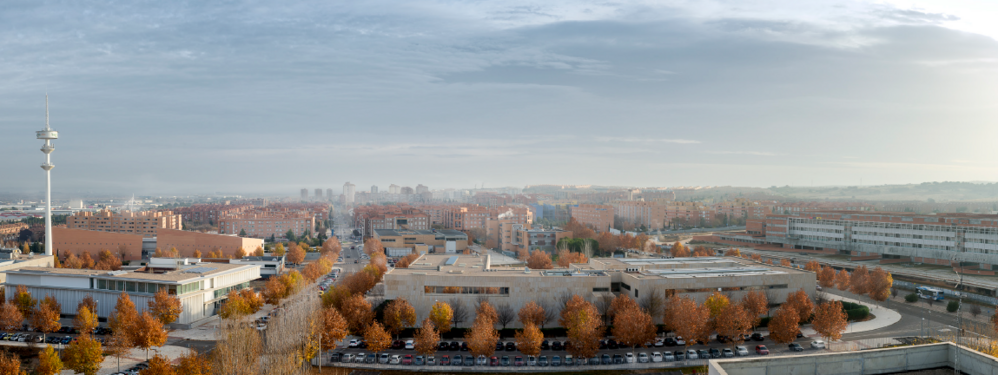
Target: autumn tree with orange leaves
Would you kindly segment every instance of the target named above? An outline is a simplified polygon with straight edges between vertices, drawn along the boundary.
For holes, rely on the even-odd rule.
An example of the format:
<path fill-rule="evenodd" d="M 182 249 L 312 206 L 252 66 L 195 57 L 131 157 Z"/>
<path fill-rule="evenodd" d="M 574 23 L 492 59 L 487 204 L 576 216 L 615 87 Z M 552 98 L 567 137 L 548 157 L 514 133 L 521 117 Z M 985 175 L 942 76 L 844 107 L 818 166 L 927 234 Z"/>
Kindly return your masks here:
<path fill-rule="evenodd" d="M 843 311 L 843 307 L 840 301 L 835 300 L 823 303 L 817 307 L 814 318 L 812 321 L 812 326 L 826 341 L 839 340 L 848 325 L 847 318 L 847 314 Z"/>
<path fill-rule="evenodd" d="M 551 257 L 544 251 L 540 250 L 535 250 L 529 254 L 531 255 L 527 260 L 527 267 L 534 269 L 553 269 Z"/>
<path fill-rule="evenodd" d="M 677 336 L 683 337 L 686 342 L 686 346 L 690 346 L 700 342 L 707 342 L 708 331 L 710 316 L 710 309 L 704 305 L 697 305 L 695 301 L 686 296 L 673 296 L 670 300 L 666 314 L 672 321 L 667 325 L 673 329 Z"/>
<path fill-rule="evenodd" d="M 868 282 L 869 272 L 866 266 L 861 265 L 854 269 L 850 276 L 850 284 L 849 291 L 860 296 L 867 294 L 870 286 Z"/>
<path fill-rule="evenodd" d="M 500 338 L 498 332 L 494 327 L 494 322 L 486 315 L 478 315 L 475 319 L 473 324 L 470 330 L 466 331 L 464 338 L 468 345 L 469 350 L 473 356 L 478 356 L 482 355 L 487 357 L 492 355 L 496 348 L 496 344 Z"/>
<path fill-rule="evenodd" d="M 760 254 L 752 254 L 751 257 L 752 260 L 757 261 L 761 261 L 762 259 Z"/>
<path fill-rule="evenodd" d="M 392 334 L 397 336 L 402 330 L 415 324 L 416 316 L 416 312 L 412 305 L 405 299 L 399 298 L 388 303 L 383 312 L 383 321 L 387 330 Z"/>
<path fill-rule="evenodd" d="M 474 306 L 476 313 L 476 318 L 481 317 L 490 321 L 494 325 L 498 320 L 498 313 L 496 310 L 486 299 L 481 299 L 478 304 Z"/>
<path fill-rule="evenodd" d="M 877 267 L 869 274 L 868 281 L 869 286 L 867 291 L 871 299 L 881 302 L 887 299 L 890 295 L 893 284 L 893 279 L 891 274 L 880 267 Z"/>
<path fill-rule="evenodd" d="M 814 304 L 805 291 L 802 288 L 797 291 L 789 293 L 785 305 L 790 305 L 798 314 L 798 322 L 806 322 L 812 314 L 814 310 Z"/>
<path fill-rule="evenodd" d="M 305 258 L 305 250 L 299 246 L 292 244 L 290 248 L 286 258 L 288 262 L 295 264 L 299 264 L 303 262 Z"/>
<path fill-rule="evenodd" d="M 571 344 L 568 352 L 578 358 L 590 358 L 596 355 L 599 349 L 599 341 L 604 336 L 605 328 L 603 324 L 603 320 L 595 306 L 577 295 L 573 295 L 567 302 L 561 313 L 560 324 L 567 329 L 568 340 Z"/>
<path fill-rule="evenodd" d="M 838 290 L 844 291 L 849 290 L 850 282 L 851 278 L 849 273 L 845 269 L 841 269 L 835 276 L 835 283 Z"/>
<path fill-rule="evenodd" d="M 350 331 L 356 335 L 364 334 L 365 330 L 373 321 L 374 315 L 371 304 L 365 299 L 363 295 L 356 294 L 342 302 L 341 313 L 347 320 Z"/>
<path fill-rule="evenodd" d="M 747 314 L 752 318 L 751 325 L 754 328 L 760 324 L 763 314 L 767 314 L 769 310 L 769 306 L 768 297 L 762 292 L 757 290 L 753 290 L 746 293 L 741 302 L 745 309 Z"/>
<path fill-rule="evenodd" d="M 691 254 L 688 248 L 681 243 L 680 241 L 676 241 L 672 246 L 670 250 L 670 254 L 674 257 L 689 257 Z"/>
<path fill-rule="evenodd" d="M 557 253 L 558 257 L 557 263 L 559 267 L 566 268 L 570 266 L 570 264 L 587 263 L 588 259 L 585 255 L 579 252 L 572 252 L 567 249 L 562 249 Z"/>
<path fill-rule="evenodd" d="M 378 353 L 388 348 L 391 344 L 391 337 L 388 332 L 386 332 L 381 324 L 377 322 L 370 323 L 363 332 L 364 339 L 368 346 L 367 349 L 373 352 Z"/>
<path fill-rule="evenodd" d="M 545 320 L 545 309 L 533 301 L 528 301 L 518 312 L 518 318 L 522 325 L 532 324 L 536 326 L 541 326 Z"/>
<path fill-rule="evenodd" d="M 717 332 L 717 334 L 731 338 L 732 347 L 742 342 L 742 335 L 749 332 L 752 328 L 753 324 L 753 320 L 749 312 L 743 304 L 737 304 L 733 303 L 726 306 L 714 321 L 714 328 Z"/>
<path fill-rule="evenodd" d="M 816 273 L 820 271 L 821 266 L 820 265 L 817 261 L 813 260 L 805 264 L 805 270 Z"/>
<path fill-rule="evenodd" d="M 816 277 L 819 284 L 822 288 L 829 288 L 834 287 L 835 283 L 835 271 L 829 266 L 825 266 L 827 267 L 823 267 L 817 272 Z"/>
<path fill-rule="evenodd" d="M 348 334 L 348 325 L 346 319 L 334 308 L 323 308 L 321 318 L 322 328 L 320 342 L 322 350 L 332 350 L 336 348 L 336 343 L 344 339 Z"/>
<path fill-rule="evenodd" d="M 438 347 L 438 343 L 440 340 L 440 334 L 430 318 L 426 318 L 422 323 L 421 327 L 415 332 L 414 341 L 415 350 L 419 353 L 425 355 L 431 355 L 435 353 Z"/>
<path fill-rule="evenodd" d="M 622 344 L 634 348 L 638 346 L 643 346 L 654 339 L 657 331 L 653 321 L 651 315 L 643 311 L 636 305 L 632 305 L 621 310 L 615 311 L 612 333 L 616 340 Z"/>
<path fill-rule="evenodd" d="M 794 341 L 799 330 L 799 313 L 789 304 L 783 304 L 777 311 L 774 317 L 769 323 L 770 338 L 778 343 L 785 344 Z"/>
<path fill-rule="evenodd" d="M 787 259 L 781 259 L 780 261 L 780 265 L 786 267 L 791 267 L 792 265 L 792 263 Z"/>
<path fill-rule="evenodd" d="M 148 302 L 149 310 L 153 315 L 155 317 L 161 321 L 164 325 L 172 323 L 176 320 L 183 311 L 179 298 L 168 294 L 167 290 L 162 288 L 158 290 L 153 299 Z"/>
<path fill-rule="evenodd" d="M 539 355 L 544 337 L 542 333 L 538 327 L 532 323 L 527 323 L 522 330 L 515 332 L 516 349 L 525 355 L 531 356 L 535 356 Z"/>

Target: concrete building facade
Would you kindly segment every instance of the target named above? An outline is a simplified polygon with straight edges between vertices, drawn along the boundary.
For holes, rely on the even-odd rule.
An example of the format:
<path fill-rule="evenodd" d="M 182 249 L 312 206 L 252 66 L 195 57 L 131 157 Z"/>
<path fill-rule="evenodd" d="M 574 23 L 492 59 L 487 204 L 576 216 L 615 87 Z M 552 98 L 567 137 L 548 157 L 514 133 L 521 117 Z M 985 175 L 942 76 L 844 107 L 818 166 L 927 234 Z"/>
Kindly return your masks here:
<path fill-rule="evenodd" d="M 640 300 L 654 293 L 661 295 L 687 295 L 702 303 L 712 291 L 718 290 L 735 298 L 739 298 L 750 290 L 760 290 L 765 292 L 772 304 L 782 304 L 790 292 L 803 289 L 810 294 L 814 293 L 816 283 L 814 274 L 796 269 L 764 265 L 739 258 L 722 258 L 626 259 L 596 258 L 585 264 L 575 264 L 565 269 L 539 270 L 511 267 L 492 267 L 491 255 L 461 255 L 425 255 L 406 268 L 390 270 L 384 277 L 386 299 L 404 298 L 415 307 L 419 320 L 424 319 L 436 301 L 463 304 L 471 310 L 479 297 L 486 297 L 492 305 L 507 304 L 516 311 L 532 300 L 548 309 L 557 309 L 557 301 L 565 296 L 578 295 L 592 302 L 602 299 L 610 299 L 619 294 L 626 294 Z M 466 324 L 474 320 L 472 315 Z M 512 326 L 520 327 L 516 321 Z"/>
<path fill-rule="evenodd" d="M 442 253 L 463 253 L 468 247 L 468 238 L 466 234 L 462 232 L 454 230 L 405 230 L 383 229 L 375 229 L 373 237 L 381 241 L 387 253 L 389 249 L 407 249 L 411 252 Z"/>

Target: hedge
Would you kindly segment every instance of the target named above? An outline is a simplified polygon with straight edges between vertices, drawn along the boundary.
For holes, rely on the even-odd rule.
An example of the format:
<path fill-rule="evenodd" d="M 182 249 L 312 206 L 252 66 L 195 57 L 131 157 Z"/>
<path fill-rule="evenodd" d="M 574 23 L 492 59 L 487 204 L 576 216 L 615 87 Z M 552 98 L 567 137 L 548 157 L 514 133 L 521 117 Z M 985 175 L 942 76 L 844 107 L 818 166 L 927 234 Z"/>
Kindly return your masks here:
<path fill-rule="evenodd" d="M 905 301 L 909 303 L 913 303 L 917 301 L 918 301 L 918 295 L 914 293 L 911 293 L 905 296 Z"/>
<path fill-rule="evenodd" d="M 947 306 L 947 311 L 952 313 L 956 312 L 959 308 L 959 302 L 957 301 L 950 301 Z"/>
<path fill-rule="evenodd" d="M 869 308 L 866 306 L 860 304 L 842 301 L 843 310 L 847 315 L 847 320 L 858 320 L 866 318 L 869 314 Z"/>

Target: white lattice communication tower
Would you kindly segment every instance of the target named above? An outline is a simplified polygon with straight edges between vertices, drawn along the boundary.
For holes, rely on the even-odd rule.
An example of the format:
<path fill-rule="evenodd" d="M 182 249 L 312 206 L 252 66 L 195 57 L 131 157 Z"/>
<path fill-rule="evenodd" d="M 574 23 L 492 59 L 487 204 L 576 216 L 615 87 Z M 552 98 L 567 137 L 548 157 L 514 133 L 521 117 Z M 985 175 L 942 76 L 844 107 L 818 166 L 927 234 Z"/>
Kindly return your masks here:
<path fill-rule="evenodd" d="M 46 203 L 45 222 L 45 255 L 53 255 L 52 244 L 51 203 L 51 170 L 55 167 L 51 162 L 50 155 L 55 148 L 51 141 L 58 138 L 58 132 L 51 129 L 49 123 L 48 97 L 46 94 L 46 118 L 45 129 L 41 131 L 36 131 L 37 139 L 43 139 L 45 142 L 41 150 L 45 155 L 45 163 L 40 166 L 45 170 L 47 183 L 45 205 Z"/>

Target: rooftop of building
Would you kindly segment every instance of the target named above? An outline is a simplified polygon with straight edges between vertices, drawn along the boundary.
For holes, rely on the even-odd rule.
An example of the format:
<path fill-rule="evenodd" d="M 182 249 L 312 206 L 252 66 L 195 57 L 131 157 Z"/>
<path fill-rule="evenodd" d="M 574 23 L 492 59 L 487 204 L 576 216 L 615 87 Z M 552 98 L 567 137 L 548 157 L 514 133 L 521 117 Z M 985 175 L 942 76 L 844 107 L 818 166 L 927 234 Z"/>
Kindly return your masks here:
<path fill-rule="evenodd" d="M 399 229 L 373 229 L 379 237 L 388 236 L 418 235 L 436 235 L 441 234 L 447 236 L 466 236 L 466 234 L 460 231 L 447 229 L 416 230 Z"/>
<path fill-rule="evenodd" d="M 595 258 L 586 264 L 573 264 L 568 268 L 559 268 L 543 270 L 536 270 L 523 267 L 485 267 L 490 260 L 487 255 L 425 254 L 407 268 L 395 268 L 388 273 L 393 276 L 424 275 L 521 277 L 541 276 L 554 277 L 608 276 L 610 272 L 622 272 L 629 266 L 642 268 L 639 277 L 684 278 L 696 278 L 770 275 L 799 273 L 803 271 L 777 266 L 770 266 L 740 258 L 724 257 L 674 258 L 669 259 L 653 258 Z M 612 264 L 617 267 L 607 267 Z"/>
<path fill-rule="evenodd" d="M 274 262 L 279 262 L 283 261 L 284 257 L 274 256 L 245 256 L 240 259 L 246 261 L 253 261 Z"/>
<path fill-rule="evenodd" d="M 994 214 L 955 213 L 936 213 L 924 214 L 912 212 L 899 212 L 877 211 L 847 210 L 821 210 L 808 212 L 808 215 L 815 215 L 823 213 L 846 215 L 890 216 L 917 217 L 931 217 L 954 218 L 994 219 L 998 219 L 998 215 Z M 799 216 L 786 216 L 789 217 L 801 217 Z"/>
<path fill-rule="evenodd" d="M 84 276 L 128 280 L 177 282 L 220 274 L 245 268 L 260 267 L 255 265 L 214 263 L 198 263 L 180 267 L 177 271 L 153 272 L 143 271 L 147 269 L 114 271 L 100 270 L 42 267 L 26 267 L 14 270 L 1 271 L 8 274 L 35 275 L 70 276 Z"/>

